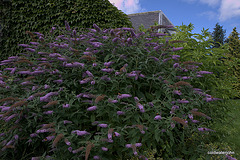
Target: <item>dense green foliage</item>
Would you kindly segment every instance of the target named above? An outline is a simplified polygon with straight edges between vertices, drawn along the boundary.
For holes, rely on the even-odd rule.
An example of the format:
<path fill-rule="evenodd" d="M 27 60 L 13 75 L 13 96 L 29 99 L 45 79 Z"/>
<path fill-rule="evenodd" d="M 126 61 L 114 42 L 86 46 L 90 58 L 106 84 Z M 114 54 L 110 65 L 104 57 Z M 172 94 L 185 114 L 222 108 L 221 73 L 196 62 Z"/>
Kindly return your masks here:
<path fill-rule="evenodd" d="M 213 42 L 214 40 L 213 46 L 214 48 L 218 48 L 222 45 L 223 45 L 225 40 L 226 30 L 223 29 L 223 26 L 219 25 L 219 24 L 218 22 L 215 26 L 214 30 L 212 34 Z"/>
<path fill-rule="evenodd" d="M 232 85 L 234 85 L 234 89 L 237 90 L 238 94 L 238 97 L 240 97 L 240 44 L 239 35 L 235 27 L 228 38 L 229 52 L 227 55 L 228 61 L 233 64 L 229 70 L 232 71 L 232 74 L 237 77 L 237 82 Z"/>
<path fill-rule="evenodd" d="M 37 31 L 45 35 L 53 25 L 62 25 L 66 19 L 74 29 L 74 27 L 79 28 L 77 29 L 91 28 L 94 23 L 98 25 L 101 28 L 108 28 L 129 27 L 133 27 L 127 15 L 120 11 L 107 0 L 65 0 L 33 1 L 13 0 L 9 1 L 11 2 L 0 2 L 4 5 L 1 5 L 1 10 L 2 30 L 3 36 L 0 40 L 0 60 L 6 59 L 9 56 L 13 55 L 13 54 L 22 52 L 23 50 L 17 46 L 17 44 L 30 42 L 32 35 L 29 36 L 25 34 L 27 30 L 28 31 Z"/>
<path fill-rule="evenodd" d="M 206 111 L 218 98 L 214 97 L 203 91 L 201 85 L 194 83 L 194 79 L 204 79 L 213 73 L 198 68 L 202 65 L 197 62 L 184 64 L 178 53 L 181 53 L 182 47 L 177 48 L 170 45 L 177 42 L 169 42 L 164 34 L 156 32 L 159 27 L 171 27 L 169 26 L 159 26 L 146 33 L 141 32 L 137 33 L 131 28 L 123 28 L 102 30 L 96 26 L 88 32 L 81 32 L 71 29 L 66 21 L 66 30 L 60 32 L 65 34 L 60 36 L 55 27 L 50 35 L 35 34 L 38 43 L 32 42 L 20 45 L 25 48 L 26 52 L 0 62 L 4 69 L 1 72 L 1 90 L 0 101 L 2 110 L 1 118 L 4 128 L 0 138 L 2 151 L 0 156 L 6 159 L 28 159 L 32 157 L 51 157 L 55 159 L 80 159 L 84 158 L 89 159 L 118 159 L 126 159 L 134 156 L 143 159 L 147 155 L 145 151 L 151 149 L 157 151 L 156 156 L 166 159 L 197 159 L 207 152 L 203 147 L 207 140 L 208 135 L 214 133 L 211 129 L 205 128 L 207 123 L 211 119 Z"/>
<path fill-rule="evenodd" d="M 202 34 L 198 34 L 192 33 L 193 25 L 189 24 L 188 26 L 184 25 L 176 27 L 177 31 L 176 34 L 172 37 L 171 41 L 178 40 L 182 40 L 188 43 L 181 45 L 184 49 L 180 53 L 182 60 L 187 61 L 197 61 L 203 63 L 203 65 L 199 67 L 203 70 L 207 70 L 215 73 L 206 78 L 208 79 L 203 78 L 195 82 L 205 89 L 209 88 L 209 94 L 225 99 L 233 98 L 236 94 L 236 91 L 232 90 L 232 83 L 236 82 L 236 77 L 230 74 L 229 69 L 235 64 L 225 60 L 225 58 L 228 52 L 228 44 L 222 45 L 218 48 L 211 48 L 212 44 L 215 43 L 211 40 L 211 36 L 208 31 L 203 28 Z M 175 47 L 179 46 L 178 44 L 174 45 Z"/>

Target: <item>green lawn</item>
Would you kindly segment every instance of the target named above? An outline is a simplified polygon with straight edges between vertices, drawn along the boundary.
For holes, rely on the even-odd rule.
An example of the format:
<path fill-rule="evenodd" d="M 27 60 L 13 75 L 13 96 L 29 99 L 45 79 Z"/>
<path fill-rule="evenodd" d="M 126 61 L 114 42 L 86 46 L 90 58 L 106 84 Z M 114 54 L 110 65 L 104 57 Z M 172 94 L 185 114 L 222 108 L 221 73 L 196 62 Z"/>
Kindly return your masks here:
<path fill-rule="evenodd" d="M 226 121 L 223 123 L 215 123 L 214 126 L 217 132 L 220 132 L 220 142 L 215 142 L 215 144 L 212 150 L 215 151 L 228 151 L 235 152 L 235 154 L 231 155 L 235 158 L 240 159 L 240 100 L 229 100 L 226 107 L 230 109 L 230 111 L 226 113 L 228 115 Z"/>
<path fill-rule="evenodd" d="M 239 154 L 240 156 L 240 100 L 233 100 L 229 105 L 231 106 L 231 110 L 228 114 L 230 115 L 228 121 L 226 128 L 227 128 L 229 135 L 225 137 L 227 143 L 231 144 L 231 145 L 235 152 L 235 154 Z"/>

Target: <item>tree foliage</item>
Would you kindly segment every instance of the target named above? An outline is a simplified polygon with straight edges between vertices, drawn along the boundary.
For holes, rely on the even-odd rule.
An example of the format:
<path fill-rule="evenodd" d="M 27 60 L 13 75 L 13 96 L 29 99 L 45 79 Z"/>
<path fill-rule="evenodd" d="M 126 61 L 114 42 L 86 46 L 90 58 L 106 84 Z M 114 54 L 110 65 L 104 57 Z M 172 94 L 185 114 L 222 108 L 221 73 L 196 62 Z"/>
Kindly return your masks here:
<path fill-rule="evenodd" d="M 238 92 L 240 95 L 240 82 L 239 84 L 240 78 L 240 74 L 239 76 L 240 70 L 240 45 L 239 34 L 236 29 L 236 27 L 234 27 L 232 32 L 231 33 L 228 38 L 229 40 L 228 44 L 229 46 L 229 53 L 227 55 L 228 59 L 230 62 L 230 63 L 234 64 L 230 70 L 232 70 L 234 76 L 236 76 L 238 80 L 237 83 L 234 83 L 234 87 Z"/>
<path fill-rule="evenodd" d="M 212 37 L 214 41 L 214 43 L 213 47 L 215 48 L 219 48 L 221 43 L 222 46 L 224 43 L 226 32 L 227 31 L 223 29 L 223 26 L 220 26 L 218 22 L 215 26 L 214 30 L 212 34 Z"/>
<path fill-rule="evenodd" d="M 109 28 L 128 27 L 132 27 L 131 21 L 129 20 L 128 16 L 114 6 L 107 0 L 65 0 L 57 1 L 59 0 L 38 1 L 33 1 L 11 0 L 11 2 L 1 2 L 5 5 L 1 5 L 1 9 L 2 31 L 3 35 L 0 41 L 0 56 L 1 54 L 0 60 L 12 55 L 15 53 L 23 51 L 16 45 L 21 43 L 25 43 L 32 39 L 24 33 L 27 31 L 35 32 L 36 31 L 46 34 L 53 25 L 58 25 L 63 24 L 66 19 L 74 29 L 74 27 L 79 28 L 77 29 L 91 28 L 94 23 L 98 25 L 101 28 Z"/>

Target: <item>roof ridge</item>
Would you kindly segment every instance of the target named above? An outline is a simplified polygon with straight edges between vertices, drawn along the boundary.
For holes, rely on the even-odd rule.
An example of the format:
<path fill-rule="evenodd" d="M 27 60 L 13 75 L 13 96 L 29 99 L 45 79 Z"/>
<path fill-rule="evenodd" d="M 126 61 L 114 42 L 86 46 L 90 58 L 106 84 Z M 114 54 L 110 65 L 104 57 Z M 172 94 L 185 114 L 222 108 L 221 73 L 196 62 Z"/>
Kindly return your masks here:
<path fill-rule="evenodd" d="M 151 11 L 138 13 L 128 14 L 128 16 L 130 16 L 142 14 L 153 13 L 158 13 L 163 11 L 159 10 L 156 10 L 158 11 Z"/>

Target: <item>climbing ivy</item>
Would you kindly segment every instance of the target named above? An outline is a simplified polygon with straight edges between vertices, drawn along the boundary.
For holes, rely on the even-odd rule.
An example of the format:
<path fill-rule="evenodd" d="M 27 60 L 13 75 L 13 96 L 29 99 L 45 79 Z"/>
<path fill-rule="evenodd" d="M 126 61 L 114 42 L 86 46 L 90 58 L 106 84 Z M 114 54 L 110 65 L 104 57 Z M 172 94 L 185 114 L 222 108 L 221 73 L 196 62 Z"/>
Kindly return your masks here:
<path fill-rule="evenodd" d="M 60 25 L 64 24 L 64 21 L 67 20 L 72 28 L 80 29 L 91 28 L 94 23 L 98 25 L 101 28 L 110 28 L 129 27 L 133 27 L 131 22 L 126 14 L 119 10 L 107 0 L 60 0 L 62 1 L 54 0 L 43 0 L 39 1 L 35 0 L 28 1 L 16 0 L 9 0 L 9 2 L 1 2 L 1 13 L 0 17 L 2 30 L 1 28 L 2 35 L 0 41 L 0 60 L 6 59 L 8 57 L 17 53 L 24 52 L 16 45 L 19 44 L 28 42 L 31 40 L 30 36 L 26 35 L 26 31 L 37 32 L 44 34 L 48 34 L 50 28 L 54 25 Z"/>

